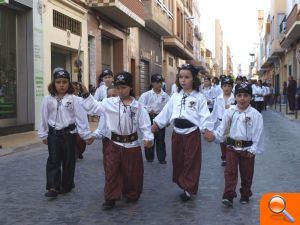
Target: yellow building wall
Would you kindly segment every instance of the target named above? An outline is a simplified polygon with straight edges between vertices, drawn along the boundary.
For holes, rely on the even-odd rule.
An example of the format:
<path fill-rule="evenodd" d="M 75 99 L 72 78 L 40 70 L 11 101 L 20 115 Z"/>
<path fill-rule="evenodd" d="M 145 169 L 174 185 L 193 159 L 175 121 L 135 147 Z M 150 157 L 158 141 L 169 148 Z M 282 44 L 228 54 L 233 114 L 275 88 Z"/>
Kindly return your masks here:
<path fill-rule="evenodd" d="M 87 23 L 87 11 L 83 8 L 70 1 L 62 0 L 59 1 L 55 0 L 49 0 L 44 2 L 45 6 L 45 10 L 43 16 L 44 40 L 43 39 L 44 47 L 44 95 L 48 94 L 47 88 L 51 80 L 52 73 L 51 68 L 51 45 L 54 45 L 60 48 L 63 48 L 67 50 L 72 51 L 72 65 L 76 59 L 80 40 L 80 36 L 70 33 L 69 36 L 67 31 L 53 27 L 53 9 L 81 22 L 82 29 L 81 44 L 81 56 L 80 58 L 83 64 L 82 67 L 82 82 L 88 87 L 88 46 Z M 77 70 L 72 66 L 73 71 L 69 71 L 73 74 L 73 80 L 77 80 Z"/>

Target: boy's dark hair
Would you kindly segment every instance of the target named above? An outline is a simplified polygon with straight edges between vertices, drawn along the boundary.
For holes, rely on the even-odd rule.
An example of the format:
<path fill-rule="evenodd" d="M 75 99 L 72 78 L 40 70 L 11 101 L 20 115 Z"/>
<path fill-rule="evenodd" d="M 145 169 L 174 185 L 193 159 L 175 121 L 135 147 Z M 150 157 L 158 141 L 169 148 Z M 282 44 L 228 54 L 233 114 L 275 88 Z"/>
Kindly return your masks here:
<path fill-rule="evenodd" d="M 48 86 L 48 90 L 51 96 L 55 96 L 57 93 L 55 86 L 55 80 L 53 80 Z M 70 79 L 68 82 L 69 86 L 68 84 L 68 89 L 66 93 L 69 94 L 73 94 L 75 92 L 75 88 L 74 90 L 72 83 L 71 84 Z"/>
<path fill-rule="evenodd" d="M 179 93 L 182 89 L 182 88 L 179 82 L 179 74 L 181 70 L 189 70 L 192 74 L 193 80 L 192 89 L 198 92 L 200 91 L 201 82 L 198 76 L 199 70 L 200 69 L 195 67 L 191 64 L 183 64 L 182 66 L 178 68 L 178 75 L 176 77 L 177 92 Z"/>

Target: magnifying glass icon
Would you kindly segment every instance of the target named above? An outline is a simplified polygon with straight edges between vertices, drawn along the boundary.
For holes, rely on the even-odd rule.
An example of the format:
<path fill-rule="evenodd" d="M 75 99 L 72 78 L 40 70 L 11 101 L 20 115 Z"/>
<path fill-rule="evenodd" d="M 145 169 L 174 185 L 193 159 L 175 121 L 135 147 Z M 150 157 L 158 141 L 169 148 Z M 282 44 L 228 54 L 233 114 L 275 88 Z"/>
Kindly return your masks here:
<path fill-rule="evenodd" d="M 294 223 L 295 221 L 293 217 L 285 210 L 286 206 L 286 202 L 284 198 L 279 195 L 274 195 L 269 201 L 268 208 L 269 206 L 270 211 L 276 214 L 283 213 L 290 222 Z"/>

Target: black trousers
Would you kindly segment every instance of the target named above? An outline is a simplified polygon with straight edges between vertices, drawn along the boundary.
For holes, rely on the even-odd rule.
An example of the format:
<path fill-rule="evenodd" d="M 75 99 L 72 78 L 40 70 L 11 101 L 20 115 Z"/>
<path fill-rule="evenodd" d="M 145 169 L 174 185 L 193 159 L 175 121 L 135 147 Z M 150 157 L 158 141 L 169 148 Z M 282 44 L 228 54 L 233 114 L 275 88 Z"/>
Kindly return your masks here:
<path fill-rule="evenodd" d="M 264 108 L 264 101 L 255 101 L 255 108 L 261 113 Z"/>
<path fill-rule="evenodd" d="M 162 129 L 158 129 L 160 130 L 158 132 L 154 134 L 154 145 L 150 148 L 145 148 L 145 154 L 146 160 L 154 161 L 154 152 L 156 147 L 156 154 L 159 161 L 164 161 L 166 157 L 166 153 L 165 136 L 165 128 Z M 150 117 L 151 121 L 151 124 L 153 124 L 153 118 Z"/>
<path fill-rule="evenodd" d="M 76 162 L 75 158 L 75 154 L 76 134 L 72 134 L 68 133 L 69 134 L 60 135 L 48 134 L 48 148 L 49 156 L 47 161 L 46 170 L 47 181 L 46 188 L 48 190 L 52 188 L 59 190 L 68 192 L 74 187 L 74 183 L 75 163 Z"/>

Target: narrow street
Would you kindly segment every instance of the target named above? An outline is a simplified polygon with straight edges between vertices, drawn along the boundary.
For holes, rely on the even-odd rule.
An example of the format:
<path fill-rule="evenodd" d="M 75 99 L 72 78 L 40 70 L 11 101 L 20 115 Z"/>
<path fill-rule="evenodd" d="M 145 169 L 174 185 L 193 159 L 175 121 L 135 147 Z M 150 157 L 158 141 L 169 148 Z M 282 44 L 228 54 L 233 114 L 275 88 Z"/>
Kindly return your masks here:
<path fill-rule="evenodd" d="M 203 162 L 198 196 L 192 202 L 182 203 L 178 196 L 181 192 L 179 188 L 171 182 L 172 170 L 170 142 L 171 128 L 167 131 L 167 146 L 168 156 L 166 165 L 161 165 L 156 161 L 152 163 L 144 162 L 144 190 L 140 200 L 135 204 L 128 205 L 123 201 L 117 202 L 117 207 L 111 211 L 103 211 L 101 207 L 103 200 L 104 174 L 102 164 L 102 151 L 98 141 L 88 147 L 84 155 L 84 159 L 77 163 L 75 179 L 76 188 L 71 193 L 61 196 L 54 200 L 50 201 L 44 197 L 45 187 L 45 166 L 48 153 L 46 147 L 24 151 L 0 158 L 0 181 L 1 185 L 0 194 L 0 224 L 103 224 L 107 225 L 112 224 L 190 224 L 213 225 L 246 225 L 259 224 L 259 200 L 264 193 L 273 192 L 299 192 L 300 182 L 299 176 L 300 164 L 300 145 L 299 138 L 300 128 L 299 123 L 290 121 L 271 111 L 263 112 L 264 119 L 265 149 L 264 154 L 256 158 L 255 173 L 253 183 L 253 197 L 248 205 L 241 205 L 237 198 L 232 209 L 222 208 L 221 200 L 224 184 L 223 172 L 224 168 L 220 166 L 220 146 L 203 141 Z"/>

